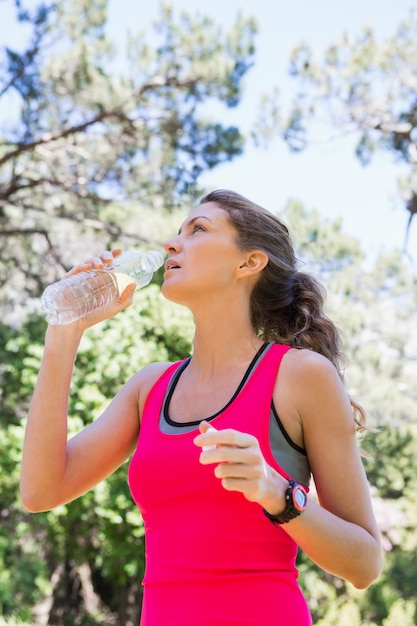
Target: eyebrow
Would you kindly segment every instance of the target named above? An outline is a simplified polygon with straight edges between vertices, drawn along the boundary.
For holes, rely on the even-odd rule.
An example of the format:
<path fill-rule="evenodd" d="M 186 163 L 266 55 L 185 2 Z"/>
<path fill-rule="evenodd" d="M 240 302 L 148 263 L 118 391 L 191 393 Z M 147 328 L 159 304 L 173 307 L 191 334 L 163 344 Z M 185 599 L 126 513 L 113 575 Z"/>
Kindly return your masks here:
<path fill-rule="evenodd" d="M 207 217 L 203 215 L 199 216 L 195 216 L 197 217 L 192 218 L 184 223 L 183 226 L 188 227 L 195 223 L 197 221 L 201 219 L 205 219 L 211 222 L 210 218 Z M 182 227 L 180 227 L 178 231 L 178 235 L 181 234 L 182 230 Z"/>

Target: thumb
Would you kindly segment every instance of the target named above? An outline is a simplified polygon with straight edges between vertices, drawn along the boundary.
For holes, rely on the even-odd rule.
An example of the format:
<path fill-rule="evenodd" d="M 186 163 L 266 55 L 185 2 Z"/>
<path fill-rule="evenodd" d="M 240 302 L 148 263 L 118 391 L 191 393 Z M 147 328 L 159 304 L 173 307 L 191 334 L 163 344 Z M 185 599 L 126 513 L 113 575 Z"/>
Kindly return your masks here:
<path fill-rule="evenodd" d="M 210 432 L 215 432 L 218 430 L 212 426 L 212 425 L 205 421 L 202 421 L 199 426 L 201 434 L 204 434 Z M 213 444 L 209 445 L 203 445 L 202 447 L 202 451 L 205 452 L 215 449 L 217 446 L 216 444 Z"/>
<path fill-rule="evenodd" d="M 214 429 L 207 421 L 203 420 L 204 421 L 200 422 L 199 427 L 200 433 L 203 434 L 207 432 L 209 429 L 214 430 Z"/>
<path fill-rule="evenodd" d="M 131 305 L 133 302 L 133 296 L 135 291 L 137 287 L 137 283 L 132 283 L 128 285 L 127 285 L 120 296 L 120 302 L 122 302 L 126 307 Z"/>

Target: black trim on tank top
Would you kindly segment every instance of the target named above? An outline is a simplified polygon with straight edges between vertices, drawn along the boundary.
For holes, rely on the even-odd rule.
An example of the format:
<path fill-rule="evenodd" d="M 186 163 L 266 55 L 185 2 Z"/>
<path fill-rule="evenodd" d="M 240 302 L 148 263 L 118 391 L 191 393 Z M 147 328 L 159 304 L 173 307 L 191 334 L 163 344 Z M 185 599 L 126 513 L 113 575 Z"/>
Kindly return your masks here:
<path fill-rule="evenodd" d="M 271 403 L 271 410 L 274 417 L 279 427 L 282 434 L 289 445 L 294 449 L 307 457 L 307 453 L 305 449 L 297 445 L 290 437 L 284 427 L 279 417 L 277 412 L 273 400 Z"/>
<path fill-rule="evenodd" d="M 248 367 L 238 387 L 232 397 L 222 409 L 211 416 L 200 420 L 187 422 L 177 422 L 171 419 L 168 414 L 168 407 L 179 378 L 191 361 L 191 357 L 188 358 L 177 370 L 173 375 L 171 387 L 165 401 L 163 411 L 163 416 L 167 423 L 173 426 L 181 428 L 181 427 L 198 426 L 203 421 L 211 421 L 226 410 L 234 401 L 244 386 L 252 371 L 256 363 L 259 358 L 270 344 L 265 342 L 256 353 Z"/>

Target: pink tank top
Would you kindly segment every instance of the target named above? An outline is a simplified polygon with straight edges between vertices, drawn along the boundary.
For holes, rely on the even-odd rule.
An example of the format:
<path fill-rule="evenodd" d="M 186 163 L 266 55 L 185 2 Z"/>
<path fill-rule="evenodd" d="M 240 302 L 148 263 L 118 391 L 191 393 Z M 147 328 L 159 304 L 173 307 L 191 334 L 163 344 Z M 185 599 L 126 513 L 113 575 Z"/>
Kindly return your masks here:
<path fill-rule="evenodd" d="M 263 626 L 310 626 L 310 613 L 297 582 L 296 556 L 298 547 L 282 528 L 277 528 L 266 518 L 259 504 L 247 501 L 241 493 L 225 491 L 214 474 L 214 466 L 204 466 L 199 463 L 200 449 L 192 442 L 198 431 L 170 434 L 163 433 L 159 426 L 161 410 L 169 381 L 180 363 L 176 363 L 168 368 L 150 391 L 143 413 L 138 444 L 129 467 L 129 483 L 132 495 L 144 518 L 146 543 L 146 566 L 141 626 Z M 270 410 L 273 390 L 281 359 L 289 348 L 281 345 L 270 345 L 238 396 L 211 422 L 216 429 L 233 428 L 254 435 L 258 440 L 267 462 L 283 475 L 288 476 L 274 459 L 269 442 Z"/>

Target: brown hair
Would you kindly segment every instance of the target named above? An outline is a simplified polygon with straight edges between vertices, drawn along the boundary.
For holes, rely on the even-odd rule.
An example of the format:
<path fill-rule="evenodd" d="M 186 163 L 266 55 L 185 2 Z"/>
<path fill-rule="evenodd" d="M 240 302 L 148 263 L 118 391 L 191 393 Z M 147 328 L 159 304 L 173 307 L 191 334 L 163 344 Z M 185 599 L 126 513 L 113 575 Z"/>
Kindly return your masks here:
<path fill-rule="evenodd" d="M 201 199 L 200 204 L 214 202 L 227 212 L 230 220 L 237 232 L 237 245 L 244 250 L 263 250 L 269 259 L 252 292 L 250 305 L 253 326 L 259 336 L 265 340 L 285 344 L 295 348 L 306 348 L 322 354 L 332 362 L 343 381 L 342 367 L 344 359 L 340 334 L 336 326 L 324 313 L 325 291 L 322 285 L 312 276 L 297 269 L 297 260 L 289 232 L 285 224 L 270 212 L 233 191 L 225 190 L 216 190 Z M 351 400 L 355 421 L 359 430 L 365 430 L 365 411 L 357 404 Z"/>

